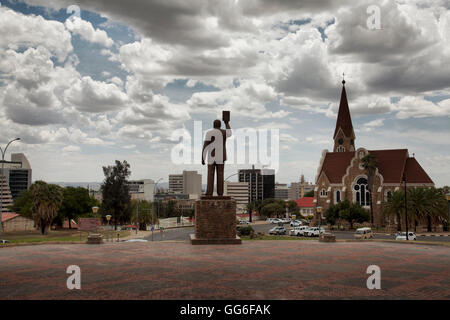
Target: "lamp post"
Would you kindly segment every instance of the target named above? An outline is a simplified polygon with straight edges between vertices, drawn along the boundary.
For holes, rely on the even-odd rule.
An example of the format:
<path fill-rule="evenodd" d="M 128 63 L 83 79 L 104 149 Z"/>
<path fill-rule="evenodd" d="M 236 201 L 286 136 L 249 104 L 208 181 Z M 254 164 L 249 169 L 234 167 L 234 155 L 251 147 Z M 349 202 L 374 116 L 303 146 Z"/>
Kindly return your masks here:
<path fill-rule="evenodd" d="M 318 222 L 319 220 L 319 234 L 320 234 L 321 218 L 322 207 L 321 206 L 317 206 L 319 207 L 316 207 L 316 210 L 319 218 Z"/>
<path fill-rule="evenodd" d="M 405 215 L 406 233 L 406 238 L 407 242 L 409 240 L 408 233 L 408 221 L 407 204 L 407 197 L 406 180 L 406 175 L 407 174 L 403 173 L 402 182 L 403 180 L 404 188 L 404 199 L 405 211 Z"/>
<path fill-rule="evenodd" d="M 20 138 L 16 138 L 8 142 L 8 143 L 4 149 L 3 150 L 0 146 L 0 150 L 2 155 L 2 168 L 0 176 L 0 179 L 3 180 L 3 176 L 6 184 L 6 176 L 4 176 L 4 168 L 5 156 L 7 149 L 12 142 L 21 140 Z M 0 236 L 2 233 L 2 222 L 3 204 L 3 183 L 4 182 L 0 181 Z"/>
<path fill-rule="evenodd" d="M 107 214 L 109 215 L 106 215 L 107 223 L 107 243 L 109 239 L 109 222 L 111 218 L 111 215 Z"/>
<path fill-rule="evenodd" d="M 163 178 L 159 178 L 155 184 L 154 189 L 154 200 L 156 200 L 155 196 L 156 194 L 156 190 L 157 186 L 162 179 L 163 181 Z M 152 242 L 153 240 L 154 223 L 154 212 L 152 214 Z M 158 208 L 157 209 L 159 211 L 159 200 L 157 203 Z M 157 212 L 157 216 L 158 214 L 159 212 Z M 155 209 L 154 211 L 156 211 L 156 208 Z M 154 206 L 153 207 L 154 209 Z"/>
<path fill-rule="evenodd" d="M 92 207 L 92 211 L 94 215 L 94 218 L 96 218 L 96 214 L 97 214 L 99 208 L 97 206 L 93 206 L 95 207 Z M 97 231 L 97 220 L 95 220 L 95 231 Z"/>

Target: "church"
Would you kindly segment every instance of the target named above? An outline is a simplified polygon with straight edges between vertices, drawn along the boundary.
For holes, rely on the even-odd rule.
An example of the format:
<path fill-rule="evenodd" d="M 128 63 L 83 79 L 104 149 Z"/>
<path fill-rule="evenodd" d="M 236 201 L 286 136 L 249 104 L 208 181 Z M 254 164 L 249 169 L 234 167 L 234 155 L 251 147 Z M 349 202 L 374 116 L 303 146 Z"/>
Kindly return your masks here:
<path fill-rule="evenodd" d="M 328 207 L 346 199 L 353 203 L 358 203 L 363 207 L 370 211 L 371 196 L 368 187 L 368 177 L 360 160 L 369 153 L 376 158 L 378 165 L 374 176 L 373 195 L 373 205 L 374 226 L 385 227 L 387 231 L 397 231 L 397 221 L 385 219 L 382 214 L 382 203 L 388 199 L 392 193 L 404 187 L 403 176 L 406 180 L 406 187 L 434 187 L 434 183 L 415 158 L 410 156 L 408 149 L 378 150 L 370 150 L 363 147 L 356 148 L 355 143 L 356 138 L 353 128 L 345 87 L 345 79 L 343 84 L 337 120 L 333 137 L 334 143 L 333 152 L 323 150 L 316 176 L 314 195 L 314 203 L 316 208 L 321 206 L 322 218 Z M 442 231 L 442 226 L 433 226 L 434 231 Z"/>

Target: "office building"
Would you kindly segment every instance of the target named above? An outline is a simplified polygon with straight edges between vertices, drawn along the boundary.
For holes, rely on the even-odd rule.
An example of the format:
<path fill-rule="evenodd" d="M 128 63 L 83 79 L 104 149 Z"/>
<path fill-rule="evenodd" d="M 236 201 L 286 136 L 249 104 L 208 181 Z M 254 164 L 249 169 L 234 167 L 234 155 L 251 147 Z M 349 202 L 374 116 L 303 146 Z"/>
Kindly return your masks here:
<path fill-rule="evenodd" d="M 276 183 L 275 186 L 275 198 L 277 199 L 288 200 L 289 194 L 289 187 L 285 184 Z"/>
<path fill-rule="evenodd" d="M 275 171 L 272 169 L 255 169 L 253 165 L 251 169 L 243 169 L 239 170 L 239 182 L 247 182 L 249 186 L 249 202 L 254 202 L 258 200 L 262 200 L 276 197 L 275 196 Z"/>
<path fill-rule="evenodd" d="M 198 195 L 202 194 L 202 185 L 201 174 L 197 173 L 197 171 L 188 171 L 184 170 L 182 174 L 173 174 L 169 175 L 169 193 L 187 194 Z"/>
<path fill-rule="evenodd" d="M 224 186 L 224 195 L 229 196 L 236 200 L 236 210 L 238 214 L 246 212 L 246 208 L 249 201 L 249 186 L 248 182 L 233 182 L 225 181 Z"/>
<path fill-rule="evenodd" d="M 128 181 L 129 192 L 131 196 L 132 199 L 140 200 L 144 200 L 152 202 L 154 201 L 154 188 L 155 184 L 154 180 L 150 179 L 145 179 L 141 180 L 132 180 Z"/>
<path fill-rule="evenodd" d="M 21 192 L 28 189 L 31 185 L 32 179 L 32 170 L 29 162 L 23 153 L 13 153 L 11 156 L 11 161 L 4 161 L 4 164 L 0 159 L 0 169 L 2 164 L 4 168 L 4 172 L 0 174 L 3 177 L 0 182 L 4 188 L 0 188 L 0 195 L 4 201 L 2 201 L 2 210 L 7 212 L 6 206 L 8 206 L 9 196 L 14 200 L 18 197 Z"/>

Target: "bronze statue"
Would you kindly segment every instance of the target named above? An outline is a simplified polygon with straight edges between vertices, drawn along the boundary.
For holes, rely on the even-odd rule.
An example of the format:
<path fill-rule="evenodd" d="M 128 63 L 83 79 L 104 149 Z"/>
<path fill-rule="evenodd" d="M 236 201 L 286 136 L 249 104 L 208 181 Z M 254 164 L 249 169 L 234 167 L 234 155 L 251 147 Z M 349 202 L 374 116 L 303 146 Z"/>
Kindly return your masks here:
<path fill-rule="evenodd" d="M 221 129 L 221 121 L 217 119 L 213 123 L 213 129 L 207 131 L 202 152 L 202 164 L 205 165 L 205 157 L 208 156 L 207 188 L 205 196 L 212 196 L 214 188 L 214 176 L 216 171 L 217 179 L 217 196 L 223 196 L 224 188 L 224 164 L 227 159 L 226 154 L 226 139 L 232 135 L 231 129 L 229 124 L 230 118 L 230 111 L 223 111 L 222 118 L 225 124 L 226 129 Z"/>

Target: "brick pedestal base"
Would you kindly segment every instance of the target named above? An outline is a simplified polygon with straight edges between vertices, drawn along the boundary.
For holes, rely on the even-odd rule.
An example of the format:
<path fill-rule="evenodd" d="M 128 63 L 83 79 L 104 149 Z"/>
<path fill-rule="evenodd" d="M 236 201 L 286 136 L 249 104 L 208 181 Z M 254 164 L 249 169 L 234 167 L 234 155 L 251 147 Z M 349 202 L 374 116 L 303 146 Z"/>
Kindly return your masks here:
<path fill-rule="evenodd" d="M 204 197 L 201 199 L 196 201 L 195 208 L 195 234 L 190 234 L 191 244 L 241 244 L 241 239 L 236 234 L 236 201 L 228 197 Z"/>
<path fill-rule="evenodd" d="M 320 234 L 319 239 L 320 242 L 336 242 L 336 238 L 334 234 L 328 233 L 322 233 L 324 234 Z"/>

